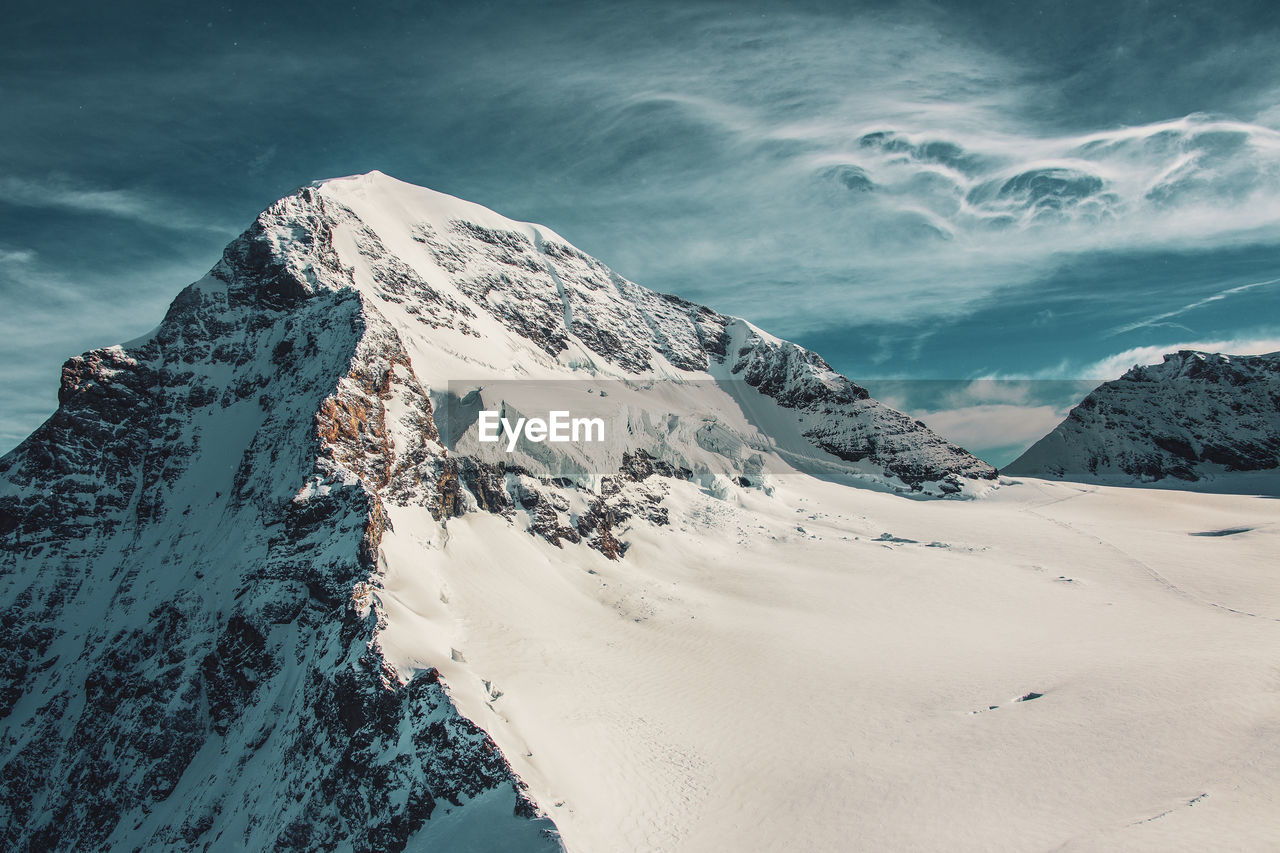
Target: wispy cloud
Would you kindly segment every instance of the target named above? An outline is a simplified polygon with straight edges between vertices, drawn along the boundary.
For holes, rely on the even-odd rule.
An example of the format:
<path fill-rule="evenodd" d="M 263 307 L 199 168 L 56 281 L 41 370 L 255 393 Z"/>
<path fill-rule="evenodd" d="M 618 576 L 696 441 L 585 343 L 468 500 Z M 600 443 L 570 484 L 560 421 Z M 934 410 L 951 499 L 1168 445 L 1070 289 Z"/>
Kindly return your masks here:
<path fill-rule="evenodd" d="M 1083 368 L 1078 375 L 1095 377 L 1105 380 L 1117 378 L 1134 366 L 1159 363 L 1164 355 L 1182 350 L 1194 350 L 1232 355 L 1249 355 L 1266 354 L 1280 351 L 1280 332 L 1270 336 L 1252 337 L 1229 339 L 1180 341 L 1159 345 L 1135 347 L 1109 356 Z"/>
<path fill-rule="evenodd" d="M 13 250 L 0 247 L 0 266 L 10 266 L 27 264 L 34 260 L 36 254 L 29 250 Z"/>
<path fill-rule="evenodd" d="M 27 207 L 56 209 L 111 216 L 169 229 L 203 231 L 234 235 L 234 230 L 186 211 L 171 202 L 132 189 L 105 189 L 91 186 L 66 177 L 52 177 L 39 180 L 21 177 L 0 177 L 0 202 Z"/>
<path fill-rule="evenodd" d="M 534 193 L 540 179 L 571 188 L 575 206 L 591 212 L 593 222 L 568 214 L 559 230 L 641 282 L 678 288 L 793 335 L 848 324 L 850 320 L 908 322 L 955 318 L 1002 291 L 1031 289 L 1072 257 L 1094 253 L 1202 249 L 1275 241 L 1280 219 L 1280 132 L 1264 124 L 1198 113 L 1171 120 L 1064 132 L 1039 120 L 1056 92 L 1032 63 L 954 39 L 926 18 L 864 14 L 855 21 L 801 12 L 729 19 L 694 9 L 664 43 L 584 38 L 583 28 L 600 23 L 591 18 L 565 30 L 564 42 L 537 42 L 542 68 L 556 71 L 523 85 L 504 76 L 491 85 L 557 119 L 556 138 L 574 140 L 528 164 Z M 804 292 L 805 299 L 778 299 L 779 288 Z"/>
<path fill-rule="evenodd" d="M 1192 302 L 1178 308 L 1135 322 L 1115 327 L 1107 332 L 1107 336 L 1114 336 L 1142 328 L 1172 325 L 1178 325 L 1164 322 L 1210 304 L 1221 301 L 1233 295 L 1280 284 L 1280 278 L 1276 278 L 1223 289 L 1217 293 Z"/>
<path fill-rule="evenodd" d="M 972 380 L 878 380 L 868 383 L 868 388 L 877 399 L 926 423 L 932 430 L 998 466 L 1009 462 L 1060 422 L 1072 407 L 1097 386 L 1097 381 L 1050 379 L 1005 379 L 983 378 Z"/>
<path fill-rule="evenodd" d="M 987 404 L 929 412 L 912 412 L 913 416 L 922 420 L 935 432 L 949 440 L 976 453 L 990 457 L 990 451 L 1004 451 L 998 460 L 988 459 L 998 465 L 1005 463 L 1056 427 L 1066 415 L 1070 407 L 1058 407 L 1046 405 L 1024 406 L 1009 404 Z"/>
<path fill-rule="evenodd" d="M 153 328 L 178 289 L 174 283 L 194 280 L 203 261 L 169 256 L 163 260 L 133 267 L 126 291 L 109 271 L 87 272 L 69 277 L 42 255 L 30 250 L 0 247 L 0 361 L 0 453 L 6 452 L 56 409 L 60 365 L 72 355 L 132 338 Z"/>

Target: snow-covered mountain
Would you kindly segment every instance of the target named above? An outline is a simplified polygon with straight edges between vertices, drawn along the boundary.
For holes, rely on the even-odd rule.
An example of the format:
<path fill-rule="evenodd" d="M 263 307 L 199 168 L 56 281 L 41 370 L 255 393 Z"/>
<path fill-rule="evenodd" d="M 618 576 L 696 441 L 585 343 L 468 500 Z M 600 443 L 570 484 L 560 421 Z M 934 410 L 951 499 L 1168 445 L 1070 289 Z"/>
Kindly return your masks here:
<path fill-rule="evenodd" d="M 12 850 L 296 850 L 613 853 L 805 850 L 1269 849 L 1277 835 L 1280 595 L 1274 582 L 1274 502 L 1247 497 L 996 480 L 989 467 L 876 401 L 813 354 L 740 321 L 624 281 L 550 231 L 375 174 L 311 186 L 266 210 L 205 278 L 182 291 L 155 333 L 66 362 L 57 413 L 0 464 L 0 839 Z M 479 411 L 531 416 L 558 406 L 605 421 L 605 440 L 552 445 L 526 436 L 512 448 L 480 441 Z"/>
<path fill-rule="evenodd" d="M 451 639 L 445 591 L 420 599 L 390 592 L 411 564 L 444 547 L 460 516 L 493 515 L 497 540 L 534 533 L 544 546 L 582 550 L 576 560 L 617 560 L 635 533 L 671 526 L 673 484 L 726 502 L 767 495 L 795 471 L 921 496 L 978 494 L 993 485 L 994 469 L 869 396 L 816 355 L 735 318 L 633 285 L 544 227 L 510 221 L 484 208 L 374 174 L 315 184 L 276 203 L 230 246 L 210 274 L 181 292 L 154 333 L 72 359 L 63 367 L 59 411 L 0 463 L 0 579 L 4 657 L 0 669 L 0 813 L 6 850 L 170 849 L 556 849 L 554 827 L 496 744 L 457 704 L 493 709 L 498 687 L 441 681 L 441 670 L 466 659 Z M 558 380 L 581 400 L 610 398 L 615 436 L 597 448 L 556 450 L 575 476 L 536 476 L 550 446 L 525 444 L 509 458 L 482 455 L 473 422 L 456 431 L 456 414 L 478 401 L 508 411 L 536 404 Z"/>
<path fill-rule="evenodd" d="M 1062 423 L 1004 469 L 1004 474 L 1118 484 L 1153 484 L 1171 487 L 1250 492 L 1280 486 L 1280 354 L 1237 356 L 1186 350 L 1164 356 L 1163 364 L 1134 367 L 1119 379 L 1102 384 L 1077 405 Z"/>

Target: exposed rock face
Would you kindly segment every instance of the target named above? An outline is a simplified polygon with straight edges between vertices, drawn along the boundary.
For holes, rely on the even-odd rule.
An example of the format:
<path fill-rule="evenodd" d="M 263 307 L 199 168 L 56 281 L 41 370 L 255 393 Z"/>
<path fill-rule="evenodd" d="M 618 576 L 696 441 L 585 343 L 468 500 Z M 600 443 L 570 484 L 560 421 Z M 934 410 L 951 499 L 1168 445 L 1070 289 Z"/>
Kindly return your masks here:
<path fill-rule="evenodd" d="M 334 254 L 318 193 L 308 191 L 278 204 L 231 246 L 214 272 L 179 295 L 154 338 L 128 350 L 114 347 L 71 359 L 64 368 L 59 411 L 0 464 L 5 616 L 0 702 L 4 720 L 0 810 L 6 850 L 195 848 L 400 850 L 436 811 L 503 788 L 523 814 L 533 810 L 517 796 L 520 786 L 487 736 L 458 715 L 437 677 L 389 671 L 377 652 L 378 607 L 370 590 L 383 526 L 380 493 L 395 476 L 433 492 L 442 460 L 427 399 L 397 338 L 366 306 Z M 417 441 L 394 452 L 388 443 L 385 403 L 393 394 L 405 400 L 406 420 L 419 426 Z M 530 821 L 527 850 L 555 844 L 541 835 L 547 821 Z M 284 226 L 292 242 L 277 242 Z"/>
<path fill-rule="evenodd" d="M 0 820 L 6 850 L 166 849 L 401 850 L 443 810 L 458 812 L 481 849 L 555 850 L 555 835 L 487 735 L 458 714 L 435 669 L 400 671 L 382 656 L 379 548 L 390 530 L 386 506 L 425 506 L 440 526 L 471 511 L 493 513 L 559 547 L 589 547 L 614 560 L 625 554 L 623 523 L 666 524 L 665 481 L 695 472 L 636 451 L 611 475 L 590 483 L 532 477 L 522 469 L 451 454 L 437 431 L 432 396 L 458 371 L 519 375 L 556 370 L 611 376 L 718 374 L 739 378 L 786 409 L 807 413 L 809 440 L 838 459 L 870 461 L 904 489 L 956 490 L 961 479 L 992 478 L 994 470 L 881 404 L 809 352 L 767 336 L 742 321 L 631 284 L 551 233 L 375 174 L 305 189 L 275 204 L 230 246 L 210 274 L 181 292 L 151 339 L 72 358 L 63 369 L 59 411 L 0 463 L 0 719 Z"/>
<path fill-rule="evenodd" d="M 936 482 L 944 493 L 960 492 L 962 480 L 996 479 L 995 468 L 924 428 L 921 423 L 870 398 L 867 391 L 836 372 L 820 356 L 789 342 L 770 340 L 753 330 L 739 349 L 732 371 L 761 393 L 773 398 L 782 406 L 807 413 L 803 435 L 816 446 L 846 461 L 869 461 L 916 491 L 927 482 Z"/>
<path fill-rule="evenodd" d="M 1256 356 L 1237 356 L 1191 351 L 1166 355 L 1162 364 L 1134 367 L 1120 379 L 1102 384 L 1073 409 L 1064 422 L 1005 469 L 1006 474 L 1110 482 L 1195 484 L 1206 480 L 1228 485 L 1240 473 L 1272 471 L 1280 468 L 1280 353 Z"/>

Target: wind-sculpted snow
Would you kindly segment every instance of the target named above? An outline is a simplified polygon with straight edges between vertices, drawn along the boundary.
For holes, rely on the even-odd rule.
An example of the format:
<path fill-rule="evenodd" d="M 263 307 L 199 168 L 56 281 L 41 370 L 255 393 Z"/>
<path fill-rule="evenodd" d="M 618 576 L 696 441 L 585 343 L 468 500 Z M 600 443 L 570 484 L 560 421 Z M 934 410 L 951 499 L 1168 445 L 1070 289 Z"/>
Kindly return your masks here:
<path fill-rule="evenodd" d="M 1236 356 L 1190 351 L 1166 355 L 1163 364 L 1135 367 L 1119 379 L 1103 384 L 1087 396 L 1052 433 L 1044 437 L 1004 470 L 1009 474 L 1091 481 L 1171 485 L 1186 488 L 1194 485 L 1219 490 L 1248 492 L 1280 486 L 1280 355 Z"/>
<path fill-rule="evenodd" d="M 663 529 L 672 521 L 671 489 L 695 486 L 718 498 L 771 492 L 770 477 L 810 466 L 860 484 L 923 495 L 981 492 L 995 476 L 990 467 L 875 400 L 816 356 L 729 316 L 633 285 L 550 231 L 375 174 L 308 187 L 267 209 L 206 277 L 182 291 L 152 336 L 70 359 L 63 370 L 59 411 L 0 463 L 0 588 L 5 606 L 0 674 L 0 821 L 6 850 L 162 849 L 403 850 L 406 846 L 508 850 L 556 849 L 556 833 L 488 735 L 460 713 L 438 668 L 458 659 L 446 641 L 384 648 L 397 606 L 387 588 L 386 550 L 442 547 L 453 519 L 482 513 L 511 532 L 614 561 L 625 557 L 630 531 Z M 441 437 L 438 424 L 453 381 L 548 380 L 625 383 L 636 422 L 649 425 L 647 448 L 618 440 L 600 457 L 584 452 L 576 477 L 541 477 L 517 461 L 484 459 Z M 673 409 L 667 391 L 701 383 L 711 390 L 685 408 Z M 400 512 L 419 512 L 423 523 L 397 532 L 391 520 Z"/>

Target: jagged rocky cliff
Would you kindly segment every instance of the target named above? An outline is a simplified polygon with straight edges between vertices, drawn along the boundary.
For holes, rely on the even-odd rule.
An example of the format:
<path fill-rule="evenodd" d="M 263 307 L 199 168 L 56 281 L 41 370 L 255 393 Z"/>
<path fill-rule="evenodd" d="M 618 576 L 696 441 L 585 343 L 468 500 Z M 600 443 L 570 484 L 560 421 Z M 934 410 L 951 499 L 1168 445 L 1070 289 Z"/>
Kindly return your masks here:
<path fill-rule="evenodd" d="M 1061 424 L 1003 470 L 1007 474 L 1113 483 L 1174 485 L 1178 487 L 1209 486 L 1220 489 L 1252 491 L 1265 484 L 1259 475 L 1280 470 L 1280 353 L 1254 356 L 1235 356 L 1186 350 L 1165 356 L 1162 365 L 1136 366 L 1118 380 L 1104 383 L 1086 397 Z"/>
<path fill-rule="evenodd" d="M 970 491 L 995 478 L 993 469 L 873 399 L 816 355 L 739 320 L 629 283 L 543 227 L 508 221 L 489 210 L 374 174 L 307 187 L 266 210 L 205 278 L 182 290 L 154 334 L 72 359 L 63 367 L 59 411 L 0 463 L 0 648 L 0 823 L 6 850 L 176 849 L 459 849 L 556 850 L 555 831 L 487 734 L 459 713 L 435 667 L 391 662 L 380 643 L 389 618 L 379 594 L 387 537 L 444 533 L 451 518 L 480 511 L 506 518 L 513 533 L 622 558 L 627 524 L 667 524 L 663 481 L 692 478 L 712 490 L 765 487 L 764 459 L 785 470 L 803 460 L 875 486 L 930 496 Z M 612 446 L 589 477 L 552 479 L 466 452 L 437 429 L 454 379 L 615 381 L 640 393 L 655 381 L 706 382 L 739 408 L 723 416 L 643 417 L 649 441 Z M 392 530 L 388 507 L 425 507 L 435 532 Z"/>

